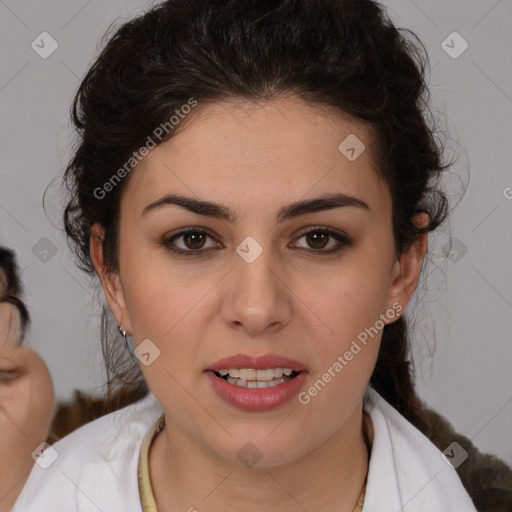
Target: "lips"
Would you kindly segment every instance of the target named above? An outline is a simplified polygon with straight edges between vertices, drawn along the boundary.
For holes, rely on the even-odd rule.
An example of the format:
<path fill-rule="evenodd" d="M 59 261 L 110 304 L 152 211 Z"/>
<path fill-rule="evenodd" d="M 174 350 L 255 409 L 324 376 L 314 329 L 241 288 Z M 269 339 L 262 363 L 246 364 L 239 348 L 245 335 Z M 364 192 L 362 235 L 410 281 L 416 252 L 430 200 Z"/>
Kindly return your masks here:
<path fill-rule="evenodd" d="M 240 387 L 226 381 L 222 378 L 218 377 L 215 370 L 206 370 L 204 374 L 212 389 L 224 402 L 238 409 L 250 411 L 263 411 L 279 407 L 289 401 L 298 394 L 305 384 L 308 375 L 308 371 L 300 371 L 296 376 L 276 385 L 272 387 L 260 388 L 254 388 Z M 225 364 L 222 360 L 220 363 Z"/>
<path fill-rule="evenodd" d="M 267 354 L 258 356 L 241 353 L 218 360 L 203 371 L 214 392 L 227 403 L 239 409 L 257 411 L 268 410 L 279 406 L 290 400 L 298 393 L 305 383 L 308 375 L 307 366 L 292 359 L 274 354 Z M 250 370 L 263 370 L 276 368 L 292 370 L 290 377 L 277 378 L 264 382 L 270 386 L 261 387 L 263 383 L 249 380 L 241 383 L 238 379 L 229 379 L 220 375 L 220 370 L 239 370 L 243 369 Z"/>
<path fill-rule="evenodd" d="M 236 368 L 240 369 L 244 368 L 262 370 L 272 368 L 289 368 L 297 372 L 307 371 L 306 366 L 294 360 L 281 356 L 273 354 L 267 354 L 259 356 L 254 356 L 247 354 L 240 353 L 232 356 L 221 359 L 217 361 L 204 370 L 207 371 L 214 371 L 218 372 L 222 369 Z"/>

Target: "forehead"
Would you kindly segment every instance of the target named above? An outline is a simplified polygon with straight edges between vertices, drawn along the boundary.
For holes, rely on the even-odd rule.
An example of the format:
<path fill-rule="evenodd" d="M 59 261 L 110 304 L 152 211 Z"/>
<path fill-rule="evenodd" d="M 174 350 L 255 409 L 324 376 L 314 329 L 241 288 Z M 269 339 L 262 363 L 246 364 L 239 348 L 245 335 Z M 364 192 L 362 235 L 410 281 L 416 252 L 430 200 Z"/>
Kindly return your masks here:
<path fill-rule="evenodd" d="M 369 125 L 325 106 L 310 104 L 296 98 L 284 98 L 277 100 L 256 103 L 245 100 L 237 100 L 199 105 L 183 122 L 173 137 L 155 147 L 132 172 L 122 200 L 141 212 L 147 202 L 156 199 L 170 188 L 205 197 L 232 200 L 264 206 L 263 197 L 277 209 L 288 195 L 291 199 L 336 190 L 355 195 L 363 195 L 378 208 L 386 208 L 388 189 L 378 174 L 375 158 L 373 131 Z M 345 152 L 351 147 L 357 152 L 356 158 L 347 158 L 353 154 Z"/>

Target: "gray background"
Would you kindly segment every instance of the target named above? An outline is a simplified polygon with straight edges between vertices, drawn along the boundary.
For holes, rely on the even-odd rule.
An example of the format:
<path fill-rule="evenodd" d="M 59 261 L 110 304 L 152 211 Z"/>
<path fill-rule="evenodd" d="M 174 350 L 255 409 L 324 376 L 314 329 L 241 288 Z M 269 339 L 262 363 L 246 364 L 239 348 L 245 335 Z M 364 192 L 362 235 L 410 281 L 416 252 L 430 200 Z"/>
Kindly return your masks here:
<path fill-rule="evenodd" d="M 431 62 L 430 92 L 441 124 L 449 132 L 448 154 L 459 157 L 446 183 L 455 211 L 448 226 L 430 239 L 430 260 L 427 279 L 422 281 L 416 295 L 422 302 L 407 308 L 416 317 L 414 345 L 420 395 L 453 423 L 457 431 L 472 439 L 479 449 L 496 454 L 512 466 L 512 371 L 511 321 L 512 317 L 512 169 L 512 75 L 510 58 L 512 46 L 512 4 L 510 0 L 460 0 L 452 1 L 388 0 L 384 1 L 395 24 L 414 30 L 427 47 Z M 87 277 L 77 270 L 61 231 L 61 194 L 58 180 L 47 192 L 47 215 L 42 208 L 42 193 L 67 164 L 73 139 L 68 112 L 77 86 L 97 54 L 101 38 L 112 21 L 124 22 L 151 4 L 141 1 L 72 1 L 0 0 L 1 75 L 0 84 L 1 123 L 0 128 L 1 179 L 0 195 L 0 243 L 17 250 L 34 324 L 27 342 L 40 353 L 50 367 L 59 401 L 70 399 L 74 388 L 101 395 L 104 381 L 98 333 L 99 307 L 104 295 L 95 293 Z M 59 43 L 56 51 L 44 60 L 30 45 L 42 32 L 47 32 Z M 457 31 L 470 46 L 455 59 L 442 48 L 460 53 L 462 41 L 449 35 Z M 452 239 L 451 253 L 446 245 Z"/>

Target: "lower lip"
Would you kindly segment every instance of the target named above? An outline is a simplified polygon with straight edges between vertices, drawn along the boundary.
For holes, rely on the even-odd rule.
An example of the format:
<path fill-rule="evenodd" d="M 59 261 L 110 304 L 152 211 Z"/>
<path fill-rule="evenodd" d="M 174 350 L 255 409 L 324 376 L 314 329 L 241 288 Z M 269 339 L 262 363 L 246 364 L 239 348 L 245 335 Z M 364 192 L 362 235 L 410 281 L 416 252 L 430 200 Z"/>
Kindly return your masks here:
<path fill-rule="evenodd" d="M 219 377 L 217 377 L 213 371 L 206 371 L 206 374 L 210 380 L 213 388 L 220 398 L 232 405 L 241 409 L 257 411 L 275 408 L 289 400 L 298 393 L 300 389 L 303 385 L 307 375 L 306 371 L 300 372 L 296 377 L 276 386 L 269 388 L 244 388 L 231 384 Z"/>

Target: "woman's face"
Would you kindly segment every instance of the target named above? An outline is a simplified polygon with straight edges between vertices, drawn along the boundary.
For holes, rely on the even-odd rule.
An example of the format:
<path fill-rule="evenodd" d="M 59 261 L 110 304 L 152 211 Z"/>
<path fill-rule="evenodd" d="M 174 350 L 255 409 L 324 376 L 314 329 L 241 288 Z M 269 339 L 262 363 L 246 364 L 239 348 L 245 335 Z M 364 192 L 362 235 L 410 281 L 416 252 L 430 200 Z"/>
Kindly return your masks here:
<path fill-rule="evenodd" d="M 55 404 L 52 380 L 45 364 L 39 355 L 28 347 L 17 344 L 21 333 L 20 319 L 17 309 L 9 303 L 0 303 L 0 430 L 1 434 L 0 439 L 0 510 L 9 510 L 18 494 L 34 463 L 32 454 L 40 444 L 47 439 L 55 412 Z"/>
<path fill-rule="evenodd" d="M 202 446 L 226 460 L 240 465 L 249 442 L 259 450 L 260 464 L 274 465 L 290 461 L 315 449 L 361 413 L 360 405 L 377 357 L 382 328 L 405 308 L 415 286 L 421 260 L 412 250 L 397 261 L 391 219 L 391 197 L 386 183 L 378 176 L 373 159 L 371 133 L 365 125 L 291 98 L 260 104 L 231 102 L 198 106 L 180 134 L 153 149 L 132 173 L 121 200 L 119 274 L 102 277 L 109 304 L 118 321 L 132 334 L 142 354 L 141 367 L 148 384 L 165 411 L 166 418 Z M 246 389 L 242 393 L 207 370 L 220 360 L 240 353 L 256 357 L 271 354 L 295 360 L 303 371 L 296 384 L 282 384 L 293 391 L 284 401 L 278 386 L 266 390 Z M 172 194 L 217 205 L 201 208 L 201 214 L 161 199 Z M 340 195 L 329 203 L 312 201 L 333 194 Z M 220 364 L 221 368 L 252 368 L 246 364 Z M 228 389 L 231 399 L 223 399 L 215 389 Z M 180 232 L 192 228 L 194 233 L 181 237 Z M 294 366 L 275 363 L 263 368 Z"/>

